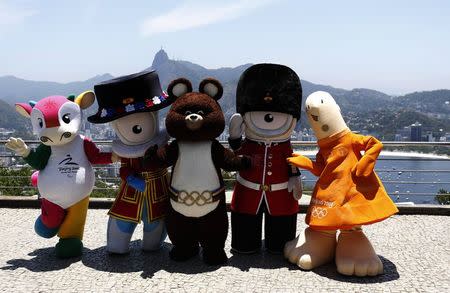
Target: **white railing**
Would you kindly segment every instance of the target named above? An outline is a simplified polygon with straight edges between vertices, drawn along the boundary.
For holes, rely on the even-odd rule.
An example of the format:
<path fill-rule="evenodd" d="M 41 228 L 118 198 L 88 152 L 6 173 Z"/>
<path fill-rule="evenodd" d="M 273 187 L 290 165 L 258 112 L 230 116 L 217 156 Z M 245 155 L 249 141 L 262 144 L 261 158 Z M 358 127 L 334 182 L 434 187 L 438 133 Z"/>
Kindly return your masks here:
<path fill-rule="evenodd" d="M 401 156 L 395 156 L 396 152 L 390 153 L 383 151 L 378 161 L 376 170 L 394 201 L 400 202 L 411 201 L 437 204 L 435 197 L 441 189 L 450 191 L 450 159 L 449 155 L 433 156 L 423 156 L 417 153 L 409 155 L 405 153 Z M 6 140 L 0 140 L 0 195 L 20 195 L 36 193 L 35 187 L 31 186 L 29 178 L 31 170 L 26 174 L 10 175 L 6 170 L 19 170 L 26 167 L 17 163 L 22 160 L 4 147 Z M 118 175 L 119 166 L 117 165 L 96 166 L 97 181 L 94 190 L 100 196 L 107 196 L 114 197 L 114 193 L 120 182 Z M 447 151 L 450 147 L 450 142 L 407 142 L 387 141 L 383 143 L 385 149 L 394 148 L 403 152 L 402 148 L 438 147 Z M 297 151 L 308 153 L 308 157 L 315 152 L 311 149 L 317 146 L 316 142 L 292 141 L 293 148 Z M 302 177 L 307 194 L 317 179 L 304 170 Z M 103 149 L 108 150 L 111 145 L 111 140 L 99 140 L 94 142 Z M 230 189 L 234 180 L 233 174 L 225 174 L 225 179 Z M 29 140 L 25 142 L 30 145 L 38 145 L 39 141 Z M 223 140 L 222 144 L 227 145 Z"/>

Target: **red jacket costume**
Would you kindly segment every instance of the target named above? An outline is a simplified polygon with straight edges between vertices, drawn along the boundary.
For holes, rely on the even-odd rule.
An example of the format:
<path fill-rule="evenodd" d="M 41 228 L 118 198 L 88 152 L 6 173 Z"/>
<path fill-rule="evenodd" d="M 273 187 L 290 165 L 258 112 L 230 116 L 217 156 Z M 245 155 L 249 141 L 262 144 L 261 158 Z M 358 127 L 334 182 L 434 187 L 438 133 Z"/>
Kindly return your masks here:
<path fill-rule="evenodd" d="M 148 221 L 150 222 L 165 216 L 168 205 L 168 180 L 167 169 L 156 166 L 150 162 L 144 168 L 142 162 L 142 157 L 137 158 L 121 158 L 120 176 L 122 181 L 118 194 L 114 203 L 108 214 L 113 217 L 119 219 L 139 223 L 141 219 L 144 205 L 145 204 L 147 208 Z M 139 176 L 146 180 L 146 188 L 145 192 L 138 191 L 126 183 L 126 178 L 131 174 Z"/>
<path fill-rule="evenodd" d="M 250 156 L 252 165 L 250 169 L 239 171 L 234 189 L 231 207 L 232 211 L 239 213 L 251 214 L 256 215 L 264 199 L 265 200 L 268 212 L 271 216 L 282 216 L 296 214 L 298 211 L 298 202 L 294 198 L 292 192 L 288 192 L 287 185 L 290 176 L 297 176 L 297 169 L 288 165 L 285 159 L 291 156 L 292 150 L 290 140 L 282 142 L 273 142 L 266 145 L 264 142 L 258 142 L 246 139 L 242 143 L 241 147 L 236 152 L 236 154 Z"/>

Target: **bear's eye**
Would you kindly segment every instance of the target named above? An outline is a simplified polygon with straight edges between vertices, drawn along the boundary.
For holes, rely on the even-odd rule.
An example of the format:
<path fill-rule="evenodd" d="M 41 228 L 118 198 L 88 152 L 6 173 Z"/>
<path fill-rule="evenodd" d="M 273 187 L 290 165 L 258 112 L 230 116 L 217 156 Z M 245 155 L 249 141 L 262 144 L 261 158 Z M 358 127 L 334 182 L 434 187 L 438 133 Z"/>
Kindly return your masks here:
<path fill-rule="evenodd" d="M 204 112 L 201 110 L 196 113 L 199 115 L 204 115 Z"/>
<path fill-rule="evenodd" d="M 38 124 L 40 127 L 41 129 L 43 126 L 43 120 L 40 118 L 36 119 L 38 120 Z"/>
<path fill-rule="evenodd" d="M 133 133 L 138 134 L 142 132 L 142 127 L 139 125 L 134 125 L 132 129 Z"/>
<path fill-rule="evenodd" d="M 70 119 L 70 114 L 67 114 L 63 115 L 62 119 L 64 123 L 68 124 L 68 122 L 69 124 L 71 120 Z"/>
<path fill-rule="evenodd" d="M 185 114 L 186 116 L 192 114 L 192 112 L 188 110 L 189 111 L 185 111 Z"/>
<path fill-rule="evenodd" d="M 273 121 L 274 119 L 273 115 L 271 114 L 267 114 L 264 116 L 264 120 L 269 123 Z"/>

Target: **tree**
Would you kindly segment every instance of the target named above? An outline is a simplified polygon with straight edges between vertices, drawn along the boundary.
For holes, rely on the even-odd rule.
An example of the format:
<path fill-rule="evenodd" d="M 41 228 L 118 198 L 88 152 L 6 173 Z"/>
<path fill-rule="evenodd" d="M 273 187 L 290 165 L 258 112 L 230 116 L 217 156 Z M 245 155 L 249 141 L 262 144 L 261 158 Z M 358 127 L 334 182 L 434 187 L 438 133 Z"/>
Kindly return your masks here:
<path fill-rule="evenodd" d="M 439 204 L 444 205 L 449 205 L 450 203 L 450 192 L 444 189 L 440 189 L 438 193 L 435 197 L 435 199 Z"/>
<path fill-rule="evenodd" d="M 31 182 L 30 177 L 33 171 L 30 167 L 26 166 L 17 169 L 1 167 L 0 169 L 0 195 L 19 196 L 29 196 L 33 195 L 37 193 L 37 189 L 31 186 Z"/>

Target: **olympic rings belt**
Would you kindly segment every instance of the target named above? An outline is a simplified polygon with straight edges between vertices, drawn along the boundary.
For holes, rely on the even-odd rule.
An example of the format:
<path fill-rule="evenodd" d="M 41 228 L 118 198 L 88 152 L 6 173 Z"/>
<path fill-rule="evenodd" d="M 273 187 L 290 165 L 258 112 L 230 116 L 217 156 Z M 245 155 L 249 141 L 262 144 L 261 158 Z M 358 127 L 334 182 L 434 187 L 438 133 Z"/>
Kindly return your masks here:
<path fill-rule="evenodd" d="M 191 206 L 195 204 L 199 206 L 202 206 L 208 203 L 216 202 L 216 201 L 220 200 L 221 195 L 225 189 L 225 185 L 213 191 L 205 191 L 201 192 L 195 191 L 189 192 L 182 190 L 181 191 L 177 190 L 171 186 L 169 188 L 170 194 L 170 198 L 175 201 L 182 203 L 188 206 Z"/>
<path fill-rule="evenodd" d="M 276 191 L 283 190 L 288 188 L 288 181 L 281 183 L 266 185 L 261 184 L 252 182 L 247 180 L 243 178 L 238 174 L 236 180 L 242 185 L 250 189 L 256 190 L 269 191 Z"/>

